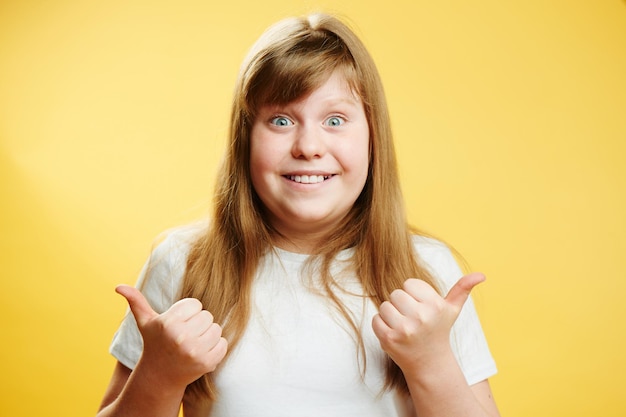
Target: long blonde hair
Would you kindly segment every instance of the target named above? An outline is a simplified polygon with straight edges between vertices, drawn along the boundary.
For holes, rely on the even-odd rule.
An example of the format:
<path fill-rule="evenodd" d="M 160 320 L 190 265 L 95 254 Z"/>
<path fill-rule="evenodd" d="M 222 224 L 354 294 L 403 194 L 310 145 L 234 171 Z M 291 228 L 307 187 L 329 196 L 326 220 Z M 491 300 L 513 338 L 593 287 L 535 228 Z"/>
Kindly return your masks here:
<path fill-rule="evenodd" d="M 231 350 L 241 338 L 249 318 L 251 285 L 260 259 L 272 246 L 272 238 L 276 233 L 265 217 L 263 207 L 251 184 L 249 165 L 251 128 L 259 107 L 265 104 L 286 104 L 305 96 L 326 81 L 333 71 L 340 70 L 352 88 L 362 99 L 370 129 L 370 163 L 367 181 L 360 195 L 338 228 L 329 235 L 313 257 L 319 260 L 321 280 L 326 293 L 356 333 L 359 353 L 364 354 L 363 342 L 358 327 L 335 293 L 336 286 L 329 271 L 333 259 L 343 249 L 354 248 L 353 269 L 361 281 L 365 295 L 378 305 L 382 302 L 409 277 L 419 277 L 436 287 L 434 280 L 425 268 L 420 265 L 411 240 L 414 231 L 408 226 L 398 176 L 387 105 L 381 81 L 374 62 L 362 43 L 349 27 L 333 16 L 315 14 L 306 17 L 286 19 L 271 27 L 257 41 L 244 61 L 237 81 L 232 108 L 228 147 L 217 183 L 212 221 L 207 232 L 198 239 L 192 247 L 188 260 L 181 297 L 198 298 L 219 323 L 224 323 L 223 331 Z M 211 374 L 207 374 L 189 386 L 187 394 L 196 399 L 214 399 L 217 394 Z M 406 390 L 406 383 L 399 368 L 389 359 L 385 386 Z"/>

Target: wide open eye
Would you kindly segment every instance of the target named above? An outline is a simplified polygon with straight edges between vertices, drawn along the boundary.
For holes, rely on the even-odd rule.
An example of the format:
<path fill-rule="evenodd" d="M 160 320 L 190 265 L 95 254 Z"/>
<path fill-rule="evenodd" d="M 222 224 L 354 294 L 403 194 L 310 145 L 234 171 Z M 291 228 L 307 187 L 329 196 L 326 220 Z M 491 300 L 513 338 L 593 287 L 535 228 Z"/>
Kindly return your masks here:
<path fill-rule="evenodd" d="M 340 126 L 346 121 L 342 118 L 338 116 L 332 116 L 325 120 L 325 125 L 333 127 Z"/>
<path fill-rule="evenodd" d="M 289 119 L 283 116 L 278 116 L 271 119 L 270 123 L 276 126 L 288 126 L 293 125 L 293 122 Z"/>

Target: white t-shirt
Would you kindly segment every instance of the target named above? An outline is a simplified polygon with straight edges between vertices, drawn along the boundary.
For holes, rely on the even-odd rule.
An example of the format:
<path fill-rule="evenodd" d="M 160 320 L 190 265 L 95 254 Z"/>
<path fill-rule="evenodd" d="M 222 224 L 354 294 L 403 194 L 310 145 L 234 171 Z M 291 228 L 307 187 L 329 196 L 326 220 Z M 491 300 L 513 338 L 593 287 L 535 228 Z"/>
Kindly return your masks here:
<path fill-rule="evenodd" d="M 366 417 L 405 417 L 415 415 L 409 399 L 394 391 L 383 391 L 386 354 L 382 350 L 371 325 L 373 315 L 377 313 L 377 306 L 367 299 L 358 295 L 361 288 L 357 278 L 350 274 L 342 274 L 340 279 L 345 290 L 338 293 L 361 329 L 366 350 L 366 364 L 364 378 L 362 374 L 363 367 L 353 333 L 345 321 L 325 298 L 311 288 L 311 280 L 302 267 L 309 256 L 275 249 L 262 258 L 253 286 L 250 322 L 242 338 L 227 360 L 214 375 L 219 394 L 211 412 L 211 417 L 285 416 Z M 139 278 L 138 285 L 156 312 L 164 312 L 177 301 L 190 243 L 193 235 L 185 232 L 174 232 L 154 250 Z M 472 301 L 468 299 L 451 332 L 451 345 L 468 383 L 477 383 L 495 374 L 496 367 L 489 350 Z M 463 275 L 446 245 L 431 239 L 414 237 L 415 247 L 421 259 L 441 282 L 446 291 Z M 141 354 L 142 341 L 132 314 L 127 314 L 113 340 L 110 351 L 123 364 L 133 370 Z M 340 273 L 352 254 L 351 249 L 341 252 L 332 268 L 333 273 Z"/>

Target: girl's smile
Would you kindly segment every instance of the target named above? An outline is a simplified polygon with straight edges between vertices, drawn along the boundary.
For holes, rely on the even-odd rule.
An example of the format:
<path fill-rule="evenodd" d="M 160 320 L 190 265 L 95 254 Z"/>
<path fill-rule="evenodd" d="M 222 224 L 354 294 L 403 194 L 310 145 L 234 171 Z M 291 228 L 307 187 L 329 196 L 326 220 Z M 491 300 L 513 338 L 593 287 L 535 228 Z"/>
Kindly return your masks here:
<path fill-rule="evenodd" d="M 297 174 L 293 175 L 285 175 L 284 177 L 288 179 L 297 183 L 308 184 L 315 184 L 320 183 L 329 179 L 333 176 L 332 175 L 320 174 Z"/>
<path fill-rule="evenodd" d="M 267 105 L 260 108 L 251 131 L 250 168 L 253 187 L 266 208 L 273 227 L 283 236 L 292 241 L 309 240 L 313 236 L 322 237 L 336 226 L 350 210 L 362 190 L 368 175 L 369 153 L 369 127 L 361 99 L 351 89 L 340 71 L 335 71 L 326 82 L 304 98 L 284 106 Z"/>

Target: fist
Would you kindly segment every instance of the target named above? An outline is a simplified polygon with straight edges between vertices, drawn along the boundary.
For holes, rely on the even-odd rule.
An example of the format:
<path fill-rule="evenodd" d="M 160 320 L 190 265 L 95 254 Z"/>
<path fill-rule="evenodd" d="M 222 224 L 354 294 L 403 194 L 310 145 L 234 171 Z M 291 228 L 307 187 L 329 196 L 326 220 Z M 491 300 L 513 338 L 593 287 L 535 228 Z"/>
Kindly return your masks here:
<path fill-rule="evenodd" d="M 398 289 L 392 292 L 388 301 L 383 302 L 379 309 L 379 314 L 375 315 L 372 322 L 374 332 L 381 344 L 382 348 L 404 372 L 430 362 L 447 349 L 450 349 L 450 331 L 471 291 L 475 286 L 485 280 L 484 274 L 474 273 L 463 277 L 452 287 L 445 298 L 441 296 L 427 283 L 418 279 L 408 279 L 404 284 L 402 289 Z"/>
<path fill-rule="evenodd" d="M 120 284 L 115 290 L 126 299 L 143 338 L 144 346 L 140 361 L 143 367 L 148 367 L 165 381 L 182 386 L 186 386 L 205 374 L 214 371 L 227 352 L 227 342 L 222 336 L 222 328 L 213 321 L 213 315 L 203 308 L 199 300 L 190 298 L 180 300 L 170 307 L 166 312 L 159 314 L 152 309 L 143 295 L 136 288 Z"/>

